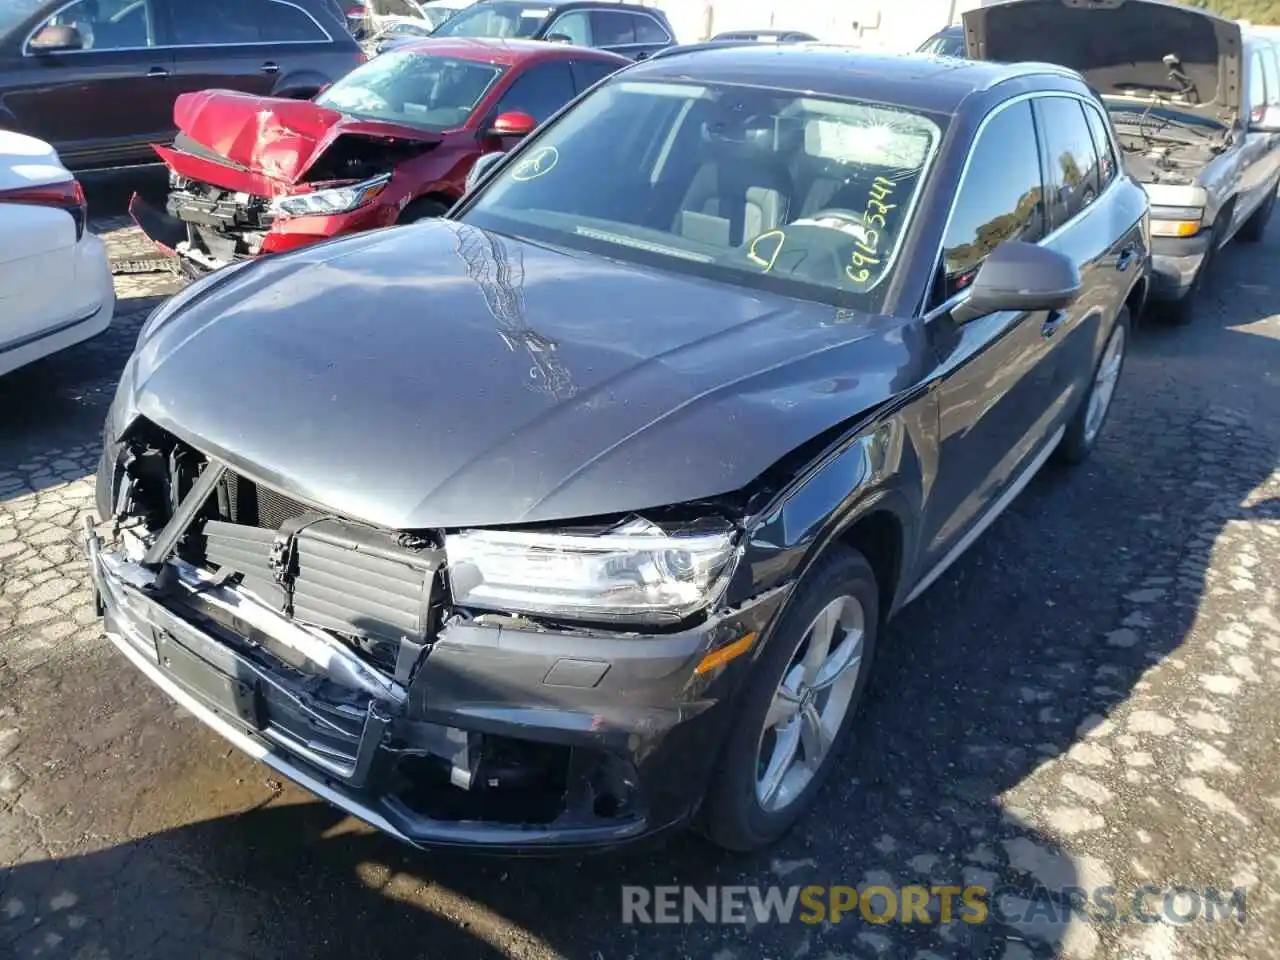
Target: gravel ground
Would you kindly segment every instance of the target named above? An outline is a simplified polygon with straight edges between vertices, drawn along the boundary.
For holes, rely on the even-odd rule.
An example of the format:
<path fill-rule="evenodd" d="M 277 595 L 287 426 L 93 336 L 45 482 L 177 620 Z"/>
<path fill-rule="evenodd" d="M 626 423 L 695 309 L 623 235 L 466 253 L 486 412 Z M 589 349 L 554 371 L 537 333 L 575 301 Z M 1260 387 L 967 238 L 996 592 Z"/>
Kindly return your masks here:
<path fill-rule="evenodd" d="M 728 857 L 689 837 L 658 848 L 579 861 L 485 859 L 413 852 L 375 835 L 241 757 L 154 691 L 99 637 L 74 530 L 90 503 L 98 433 L 115 381 L 145 313 L 178 283 L 159 272 L 118 276 L 118 320 L 107 335 L 0 381 L 0 953 L 23 958 L 485 958 L 912 958 L 1160 960 L 1258 958 L 1280 953 L 1280 774 L 1275 763 L 1280 669 L 1280 322 L 1277 318 L 1279 230 L 1260 245 L 1236 245 L 1221 260 L 1212 303 L 1191 329 L 1140 328 L 1100 450 L 1081 470 L 1046 470 L 978 545 L 889 630 L 862 729 L 809 818 L 770 853 Z M 1041 913 L 1023 922 L 872 924 L 852 915 L 840 923 L 622 924 L 621 885 L 973 884 L 1003 889 L 1001 918 L 1013 921 L 1043 888 L 1116 886 L 1121 905 L 1142 885 L 1247 890 L 1247 922 L 1089 922 Z M 150 256 L 134 231 L 98 222 L 120 261 Z"/>

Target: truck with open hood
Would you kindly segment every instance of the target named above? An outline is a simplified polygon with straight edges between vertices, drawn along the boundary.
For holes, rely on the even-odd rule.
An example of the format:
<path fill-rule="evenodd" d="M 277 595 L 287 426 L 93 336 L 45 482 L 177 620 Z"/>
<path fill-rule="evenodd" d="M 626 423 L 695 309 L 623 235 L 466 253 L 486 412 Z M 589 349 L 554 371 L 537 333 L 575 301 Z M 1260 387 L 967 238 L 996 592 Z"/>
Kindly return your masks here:
<path fill-rule="evenodd" d="M 1213 255 L 1237 235 L 1251 242 L 1261 238 L 1273 209 L 1280 167 L 1280 91 L 1269 45 L 1244 34 L 1239 24 L 1195 8 L 1150 0 L 1010 0 L 964 13 L 965 49 L 970 58 L 1001 61 L 1038 61 L 1062 65 L 1082 74 L 1106 104 L 1127 169 L 1146 189 L 1151 205 L 1153 298 L 1163 301 L 1170 319 L 1183 323 L 1191 321 Z"/>

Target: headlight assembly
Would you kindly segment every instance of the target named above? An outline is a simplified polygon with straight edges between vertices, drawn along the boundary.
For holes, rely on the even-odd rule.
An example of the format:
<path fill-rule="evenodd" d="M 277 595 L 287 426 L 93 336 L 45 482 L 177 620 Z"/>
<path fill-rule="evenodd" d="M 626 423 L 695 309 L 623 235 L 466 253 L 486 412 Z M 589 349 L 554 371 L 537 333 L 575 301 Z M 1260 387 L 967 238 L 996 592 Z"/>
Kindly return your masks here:
<path fill-rule="evenodd" d="M 305 193 L 279 197 L 272 201 L 269 208 L 270 212 L 276 216 L 295 217 L 344 213 L 369 203 L 384 189 L 391 179 L 392 174 L 388 173 L 359 183 Z"/>
<path fill-rule="evenodd" d="M 732 530 L 687 534 L 667 534 L 648 521 L 634 519 L 601 534 L 483 530 L 468 530 L 446 537 L 447 560 L 454 602 L 462 606 L 575 620 L 659 623 L 677 623 L 718 599 L 731 574 L 737 554 Z"/>
<path fill-rule="evenodd" d="M 1151 235 L 1157 237 L 1182 237 L 1193 236 L 1200 231 L 1202 224 L 1203 209 L 1199 207 L 1178 207 L 1153 205 L 1150 209 L 1150 223 Z"/>

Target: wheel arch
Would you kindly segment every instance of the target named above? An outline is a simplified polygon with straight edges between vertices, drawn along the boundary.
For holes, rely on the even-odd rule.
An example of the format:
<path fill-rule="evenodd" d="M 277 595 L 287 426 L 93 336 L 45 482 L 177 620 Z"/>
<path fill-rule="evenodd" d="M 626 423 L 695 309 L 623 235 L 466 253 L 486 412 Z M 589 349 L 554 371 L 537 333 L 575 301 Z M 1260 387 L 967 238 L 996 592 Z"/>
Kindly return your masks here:
<path fill-rule="evenodd" d="M 436 186 L 413 196 L 404 206 L 397 217 L 397 223 L 405 223 L 404 216 L 416 205 L 428 201 L 440 203 L 446 210 L 450 208 L 456 203 L 458 198 L 449 195 Z"/>
<path fill-rule="evenodd" d="M 273 87 L 272 96 L 277 97 L 295 99 L 309 99 L 314 96 L 325 86 L 330 83 L 329 77 L 314 70 L 301 70 L 292 72 L 281 77 Z"/>
<path fill-rule="evenodd" d="M 753 572 L 752 590 L 770 589 L 785 581 L 799 582 L 833 545 L 851 546 L 864 556 L 876 576 L 882 622 L 899 608 L 916 545 L 927 474 L 932 473 L 931 460 L 918 449 L 917 428 L 926 425 L 901 414 L 883 420 L 869 420 L 815 457 L 747 525 L 745 569 Z M 779 619 L 790 605 L 788 597 L 775 616 Z"/>

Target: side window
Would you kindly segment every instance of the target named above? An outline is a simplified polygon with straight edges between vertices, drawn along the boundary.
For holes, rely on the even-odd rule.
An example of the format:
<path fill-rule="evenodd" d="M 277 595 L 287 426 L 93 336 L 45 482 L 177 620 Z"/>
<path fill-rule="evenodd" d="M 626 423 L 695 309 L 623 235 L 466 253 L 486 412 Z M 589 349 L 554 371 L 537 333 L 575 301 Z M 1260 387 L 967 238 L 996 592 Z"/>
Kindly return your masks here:
<path fill-rule="evenodd" d="M 33 33 L 33 37 L 50 28 L 73 28 L 78 34 L 84 51 L 120 50 L 152 47 L 157 44 L 151 0 L 80 0 L 54 13 Z"/>
<path fill-rule="evenodd" d="M 1107 121 L 1101 111 L 1092 105 L 1085 105 L 1085 111 L 1087 120 L 1092 134 L 1095 151 L 1099 159 L 1098 185 L 1100 193 L 1113 180 L 1118 170 L 1117 163 L 1107 128 Z"/>
<path fill-rule="evenodd" d="M 403 17 L 410 18 L 416 18 L 420 16 L 419 11 L 407 0 L 378 0 L 373 7 L 374 15 Z"/>
<path fill-rule="evenodd" d="M 669 43 L 672 39 L 668 33 L 653 17 L 642 15 L 633 15 L 635 38 L 637 43 L 652 44 L 658 44 Z"/>
<path fill-rule="evenodd" d="M 548 35 L 556 34 L 568 37 L 571 43 L 582 46 L 593 46 L 593 38 L 588 11 L 578 10 L 566 13 L 557 18 L 548 30 Z"/>
<path fill-rule="evenodd" d="M 1255 50 L 1250 59 L 1249 90 L 1249 99 L 1251 119 L 1256 120 L 1262 120 L 1262 114 L 1267 102 L 1267 91 L 1262 55 Z"/>
<path fill-rule="evenodd" d="M 576 95 L 568 61 L 553 61 L 535 65 L 521 74 L 501 97 L 496 112 L 520 111 L 531 115 L 537 123 L 541 123 Z"/>
<path fill-rule="evenodd" d="M 258 14 L 262 4 L 253 0 L 221 0 L 217 4 L 197 1 L 185 4 L 179 12 L 176 3 L 171 26 L 174 44 L 188 46 L 239 44 L 256 43 L 260 41 Z"/>
<path fill-rule="evenodd" d="M 636 43 L 634 24 L 635 18 L 627 13 L 614 11 L 592 11 L 590 15 L 595 46 L 610 46 Z"/>
<path fill-rule="evenodd" d="M 330 38 L 310 15 L 296 5 L 269 0 L 260 7 L 259 17 L 260 39 L 264 42 L 325 42 Z"/>
<path fill-rule="evenodd" d="M 1266 102 L 1273 105 L 1280 104 L 1280 67 L 1277 60 L 1277 51 L 1275 47 L 1268 47 L 1262 54 L 1264 76 L 1266 85 Z"/>
<path fill-rule="evenodd" d="M 1081 212 L 1091 204 L 1099 193 L 1097 156 L 1094 150 L 1093 139 L 1079 100 L 1070 97 L 1050 96 L 1034 100 L 1047 170 L 1045 186 L 1050 225 L 1055 228 Z"/>
<path fill-rule="evenodd" d="M 582 92 L 601 80 L 610 75 L 618 69 L 618 64 L 596 60 L 578 60 L 573 62 L 572 67 L 578 92 Z"/>
<path fill-rule="evenodd" d="M 1042 202 L 1041 166 L 1030 102 L 1024 101 L 1005 108 L 989 121 L 972 148 L 969 164 L 959 189 L 943 245 L 943 284 L 940 301 L 967 287 L 983 260 L 999 243 L 1010 240 L 1037 241 L 1045 235 Z"/>
<path fill-rule="evenodd" d="M 295 5 L 274 0 L 219 0 L 215 3 L 197 1 L 181 5 L 175 12 L 172 25 L 173 43 L 185 46 L 328 41 L 329 37 L 311 16 Z"/>

